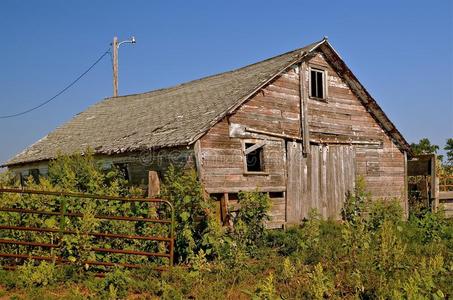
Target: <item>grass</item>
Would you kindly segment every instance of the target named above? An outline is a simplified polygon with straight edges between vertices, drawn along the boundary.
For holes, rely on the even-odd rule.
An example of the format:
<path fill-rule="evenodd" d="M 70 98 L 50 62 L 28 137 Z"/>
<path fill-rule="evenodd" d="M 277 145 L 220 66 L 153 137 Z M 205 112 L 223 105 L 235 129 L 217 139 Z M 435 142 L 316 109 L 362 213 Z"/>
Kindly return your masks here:
<path fill-rule="evenodd" d="M 353 224 L 311 219 L 302 226 L 289 229 L 268 231 L 252 253 L 237 254 L 241 257 L 210 261 L 199 257 L 187 264 L 175 266 L 170 272 L 158 273 L 145 269 L 135 272 L 119 269 L 115 269 L 104 278 L 97 278 L 88 272 L 69 279 L 63 274 L 75 274 L 67 271 L 54 274 L 55 278 L 45 285 L 41 281 L 29 282 L 20 273 L 28 270 L 2 272 L 0 276 L 2 299 L 199 299 L 416 299 L 447 299 L 453 295 L 453 265 L 452 260 L 453 246 L 453 223 L 435 214 L 426 213 L 422 216 L 405 222 L 378 217 L 379 221 L 370 219 Z M 47 270 L 44 266 L 37 268 L 30 265 L 33 270 Z"/>

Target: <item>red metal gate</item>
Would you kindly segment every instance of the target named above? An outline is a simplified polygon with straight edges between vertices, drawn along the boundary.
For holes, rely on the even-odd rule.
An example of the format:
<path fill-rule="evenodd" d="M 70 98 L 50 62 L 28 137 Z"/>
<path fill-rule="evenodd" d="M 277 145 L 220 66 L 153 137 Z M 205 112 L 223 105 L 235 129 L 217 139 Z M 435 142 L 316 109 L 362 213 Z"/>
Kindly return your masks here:
<path fill-rule="evenodd" d="M 155 243 L 160 251 L 121 249 L 94 246 L 88 249 L 96 254 L 105 253 L 111 256 L 122 255 L 140 257 L 149 261 L 156 270 L 164 270 L 173 265 L 175 231 L 174 233 L 174 209 L 171 203 L 163 199 L 140 198 L 130 198 L 66 192 L 44 191 L 4 188 L 0 188 L 0 245 L 0 261 L 3 268 L 10 269 L 27 259 L 50 261 L 58 263 L 70 263 L 74 261 L 61 255 L 63 246 L 61 242 L 65 236 L 72 236 L 81 234 L 77 228 L 66 228 L 66 220 L 73 218 L 84 219 L 84 214 L 79 211 L 68 211 L 69 201 L 75 201 L 83 199 L 93 201 L 117 201 L 114 203 L 129 203 L 133 205 L 145 205 L 145 211 L 157 208 L 159 212 L 150 217 L 148 213 L 141 213 L 133 216 L 131 211 L 125 215 L 117 215 L 113 212 L 106 214 L 94 214 L 93 217 L 104 222 L 133 222 L 140 225 L 144 232 L 150 228 L 150 224 L 159 224 L 163 234 L 149 235 L 145 234 L 105 232 L 101 230 L 81 233 L 94 239 L 113 240 L 118 239 L 131 242 L 135 241 Z M 4 201 L 4 197 L 9 194 L 14 197 L 41 197 L 40 201 L 49 202 L 53 201 L 53 209 L 45 210 L 20 207 L 13 201 Z M 54 216 L 60 219 L 58 228 L 30 226 L 23 224 L 11 224 L 11 219 L 19 220 L 15 223 L 21 223 L 22 218 L 27 215 L 38 216 L 42 218 Z M 85 265 L 102 267 L 121 266 L 129 268 L 141 268 L 148 263 L 135 263 L 99 260 L 94 259 L 83 261 Z M 55 234 L 55 240 L 43 242 L 30 239 L 26 232 L 37 232 L 51 235 Z M 39 255 L 32 254 L 35 248 L 39 249 Z M 23 238 L 10 238 L 18 235 Z M 42 251 L 48 253 L 48 255 L 43 255 Z M 9 206 L 4 204 L 10 202 Z M 12 214 L 17 214 L 11 218 Z"/>

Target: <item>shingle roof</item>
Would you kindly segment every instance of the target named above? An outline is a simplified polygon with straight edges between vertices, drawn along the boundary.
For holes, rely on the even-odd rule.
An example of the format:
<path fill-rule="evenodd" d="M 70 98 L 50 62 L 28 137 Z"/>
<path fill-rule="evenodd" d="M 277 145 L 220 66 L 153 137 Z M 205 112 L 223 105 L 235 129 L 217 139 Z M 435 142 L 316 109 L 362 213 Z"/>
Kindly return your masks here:
<path fill-rule="evenodd" d="M 301 52 L 306 51 L 320 42 L 235 70 L 188 82 L 172 87 L 139 94 L 109 98 L 95 104 L 20 153 L 8 161 L 7 165 L 50 159 L 55 157 L 59 153 L 72 153 L 78 150 L 82 151 L 89 147 L 99 154 L 109 154 L 126 152 L 150 148 L 165 147 L 189 144 L 205 131 L 222 115 L 272 76 L 299 58 Z"/>
<path fill-rule="evenodd" d="M 323 40 L 281 55 L 235 70 L 203 78 L 167 88 L 139 94 L 108 98 L 92 106 L 6 162 L 5 166 L 55 158 L 60 153 L 73 153 L 77 151 L 82 151 L 89 147 L 99 154 L 121 153 L 153 148 L 159 148 L 191 144 L 228 113 L 232 109 L 238 106 L 257 90 L 308 53 L 327 41 Z"/>

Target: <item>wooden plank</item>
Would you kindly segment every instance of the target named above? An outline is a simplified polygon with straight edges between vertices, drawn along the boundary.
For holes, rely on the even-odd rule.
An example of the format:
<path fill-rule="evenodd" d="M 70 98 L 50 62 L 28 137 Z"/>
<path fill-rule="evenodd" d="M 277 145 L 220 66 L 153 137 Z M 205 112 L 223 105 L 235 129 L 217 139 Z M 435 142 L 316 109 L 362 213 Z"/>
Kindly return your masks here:
<path fill-rule="evenodd" d="M 312 183 L 311 189 L 312 193 L 312 204 L 311 208 L 317 209 L 320 213 L 319 208 L 320 197 L 319 190 L 319 184 L 320 180 L 319 176 L 320 172 L 320 146 L 315 146 L 314 144 L 311 148 L 312 152 L 311 151 L 312 157 L 312 169 L 311 173 Z"/>
<path fill-rule="evenodd" d="M 339 180 L 340 188 L 338 197 L 339 197 L 337 204 L 336 219 L 340 219 L 341 217 L 341 211 L 345 198 L 345 196 L 347 188 L 347 182 L 346 178 L 347 174 L 347 170 L 344 165 L 348 162 L 348 157 L 349 153 L 348 152 L 349 146 L 344 146 L 342 147 L 341 148 L 341 159 L 338 166 L 340 173 L 341 176 Z"/>
<path fill-rule="evenodd" d="M 297 142 L 287 142 L 287 169 L 288 173 L 287 180 L 287 209 L 286 213 L 287 217 L 287 224 L 297 224 L 301 221 L 302 211 L 301 186 L 301 168 L 302 148 L 302 144 Z"/>
<path fill-rule="evenodd" d="M 306 216 L 304 217 L 308 217 L 310 210 L 313 206 L 313 201 L 312 182 L 312 178 L 313 168 L 312 163 L 313 165 L 313 158 L 312 160 L 313 154 L 313 145 L 310 145 L 310 153 L 307 154 L 306 159 L 306 168 L 307 172 L 304 179 L 306 182 L 306 193 L 305 197 L 306 209 Z"/>
<path fill-rule="evenodd" d="M 267 143 L 265 142 L 259 142 L 254 145 L 250 147 L 245 149 L 244 152 L 245 155 L 249 154 L 254 151 L 262 147 Z"/>
<path fill-rule="evenodd" d="M 342 187 L 340 186 L 341 176 L 342 176 L 341 171 L 341 167 L 340 162 L 344 159 L 341 153 L 341 149 L 345 146 L 341 145 L 332 145 L 329 147 L 334 149 L 331 152 L 332 166 L 333 170 L 331 171 L 332 175 L 332 180 L 333 190 L 331 193 L 332 197 L 331 202 L 331 209 L 329 213 L 329 218 L 336 219 L 339 204 L 340 200 L 340 195 Z"/>
<path fill-rule="evenodd" d="M 321 206 L 321 215 L 326 218 L 327 216 L 327 191 L 328 187 L 327 178 L 327 156 L 328 146 L 324 146 L 323 148 L 322 146 L 322 155 L 321 176 Z"/>
<path fill-rule="evenodd" d="M 148 197 L 154 197 L 160 194 L 160 180 L 157 172 L 155 171 L 149 171 L 148 174 Z"/>
<path fill-rule="evenodd" d="M 300 180 L 301 190 L 300 199 L 302 208 L 301 210 L 301 214 L 300 218 L 301 220 L 308 217 L 309 207 L 309 201 L 310 201 L 308 189 L 308 160 L 310 160 L 306 157 L 310 154 L 307 154 L 307 156 L 304 156 L 302 149 L 302 144 L 301 146 L 300 158 L 301 160 L 301 176 Z"/>
<path fill-rule="evenodd" d="M 301 116 L 300 118 L 301 122 L 300 127 L 301 125 L 301 134 L 303 141 L 303 153 L 307 155 L 310 151 L 310 138 L 309 134 L 308 111 L 308 100 L 307 102 L 308 95 L 307 87 L 306 89 L 305 86 L 307 80 L 305 77 L 305 73 L 307 69 L 306 61 L 301 63 L 299 70 L 299 76 L 300 80 L 299 84 L 300 90 L 299 94 L 300 100 L 300 104 Z"/>
<path fill-rule="evenodd" d="M 448 192 L 439 192 L 439 200 L 449 200 L 453 199 L 453 191 L 448 191 L 450 192 L 446 191 Z"/>
<path fill-rule="evenodd" d="M 334 194 L 336 189 L 335 180 L 335 152 L 338 147 L 336 146 L 329 146 L 328 148 L 326 166 L 326 173 L 327 178 L 326 183 L 326 213 L 325 218 L 328 218 L 332 216 L 334 209 L 334 203 L 336 200 Z"/>
<path fill-rule="evenodd" d="M 408 193 L 408 178 L 407 157 L 407 153 L 408 152 L 404 151 L 404 190 L 403 199 L 402 199 L 404 203 L 404 215 L 406 220 L 408 219 L 409 215 Z M 437 204 L 439 203 L 435 203 L 435 209 L 437 209 Z"/>
<path fill-rule="evenodd" d="M 437 211 L 437 208 L 439 204 L 439 180 L 437 175 L 436 172 L 437 166 L 436 168 L 437 162 L 437 158 L 434 154 L 431 158 L 431 193 L 430 197 L 431 197 L 433 203 L 433 207 L 434 211 Z"/>

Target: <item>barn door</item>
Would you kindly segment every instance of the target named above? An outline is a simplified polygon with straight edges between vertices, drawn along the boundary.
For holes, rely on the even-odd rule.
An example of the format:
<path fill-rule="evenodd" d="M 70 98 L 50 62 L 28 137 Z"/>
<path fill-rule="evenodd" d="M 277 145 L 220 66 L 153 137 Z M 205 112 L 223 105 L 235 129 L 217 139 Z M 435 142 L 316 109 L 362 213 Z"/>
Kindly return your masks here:
<path fill-rule="evenodd" d="M 310 153 L 305 158 L 302 153 L 302 144 L 297 142 L 287 142 L 286 146 L 287 156 L 287 205 L 286 214 L 288 224 L 299 224 L 303 219 L 308 217 L 309 211 L 313 208 L 317 210 L 324 218 L 329 218 L 338 219 L 344 202 L 346 193 L 354 188 L 355 180 L 355 152 L 354 148 L 348 145 L 310 145 Z"/>
<path fill-rule="evenodd" d="M 300 223 L 304 206 L 301 196 L 303 195 L 303 174 L 306 170 L 302 167 L 305 165 L 302 149 L 302 144 L 298 142 L 294 142 L 286 141 L 287 161 L 287 181 L 286 204 L 286 208 L 287 224 L 296 224 Z"/>

